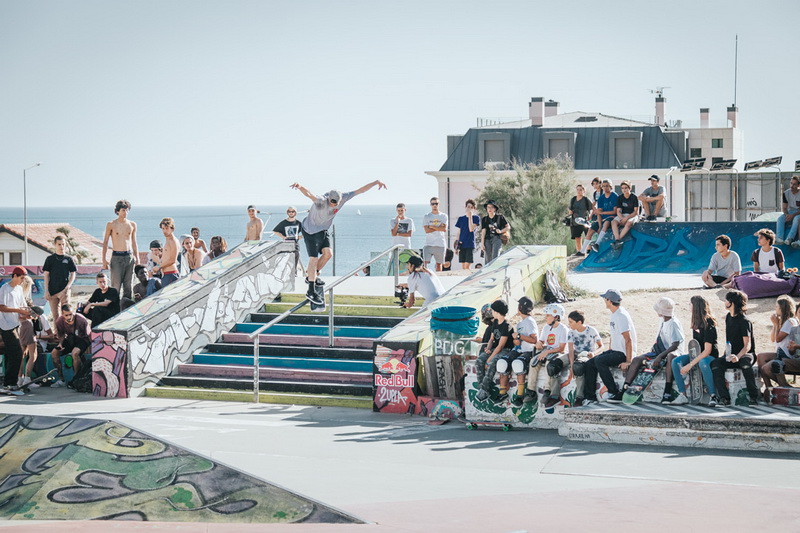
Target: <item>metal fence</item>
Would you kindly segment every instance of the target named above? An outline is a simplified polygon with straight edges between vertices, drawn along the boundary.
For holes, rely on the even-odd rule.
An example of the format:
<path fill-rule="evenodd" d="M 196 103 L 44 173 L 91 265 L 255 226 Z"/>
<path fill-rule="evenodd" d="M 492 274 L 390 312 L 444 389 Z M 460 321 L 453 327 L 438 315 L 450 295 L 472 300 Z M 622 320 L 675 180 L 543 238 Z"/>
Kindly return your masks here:
<path fill-rule="evenodd" d="M 793 173 L 789 172 L 754 173 L 740 173 L 717 173 L 687 174 L 685 178 L 686 189 L 685 200 L 686 221 L 751 221 L 763 214 L 782 210 L 782 192 L 789 187 L 789 181 Z"/>

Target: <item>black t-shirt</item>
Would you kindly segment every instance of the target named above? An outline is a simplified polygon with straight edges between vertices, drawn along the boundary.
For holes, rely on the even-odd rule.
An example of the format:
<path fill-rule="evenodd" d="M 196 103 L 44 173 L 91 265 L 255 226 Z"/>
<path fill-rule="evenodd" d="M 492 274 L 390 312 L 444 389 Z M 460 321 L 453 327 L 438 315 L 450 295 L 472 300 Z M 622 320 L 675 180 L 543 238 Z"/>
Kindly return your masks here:
<path fill-rule="evenodd" d="M 503 337 L 506 337 L 506 341 L 504 345 L 504 349 L 509 349 L 513 347 L 513 343 L 511 337 L 513 330 L 507 321 L 499 324 L 494 320 L 491 329 L 491 343 L 490 350 L 493 352 L 500 342 Z"/>
<path fill-rule="evenodd" d="M 717 345 L 718 339 L 716 327 L 713 321 L 709 318 L 704 328 L 697 330 L 693 330 L 693 339 L 697 341 L 700 345 L 701 353 L 705 348 L 705 343 L 710 343 L 712 347 L 710 356 L 716 358 L 720 355 L 719 354 Z"/>
<path fill-rule="evenodd" d="M 76 265 L 71 257 L 67 255 L 62 255 L 52 254 L 45 259 L 43 267 L 43 271 L 49 273 L 48 293 L 52 295 L 60 292 L 65 289 L 69 281 L 70 274 L 77 271 Z"/>
<path fill-rule="evenodd" d="M 99 288 L 94 291 L 88 301 L 90 303 L 100 303 L 110 299 L 111 303 L 106 308 L 111 315 L 117 315 L 120 311 L 120 298 L 119 293 L 116 288 L 109 287 L 105 293 Z"/>
<path fill-rule="evenodd" d="M 639 199 L 631 193 L 627 198 L 622 194 L 618 196 L 616 207 L 621 209 L 621 214 L 632 214 L 635 208 L 639 206 Z"/>
<path fill-rule="evenodd" d="M 747 352 L 755 356 L 755 343 L 752 334 L 752 324 L 743 313 L 732 317 L 729 313 L 726 317 L 726 339 L 731 345 L 731 354 L 737 354 L 743 349 L 743 337 L 750 337 L 750 346 Z"/>
<path fill-rule="evenodd" d="M 584 196 L 579 202 L 576 195 L 571 199 L 569 208 L 573 214 L 573 220 L 578 217 L 583 218 L 587 218 L 588 215 L 592 208 L 592 202 L 588 198 Z"/>
<path fill-rule="evenodd" d="M 300 233 L 300 228 L 301 222 L 297 220 L 292 222 L 285 219 L 278 223 L 272 231 L 279 233 L 285 236 L 287 240 L 297 241 Z"/>
<path fill-rule="evenodd" d="M 495 227 L 498 230 L 503 230 L 508 224 L 504 216 L 500 214 L 496 214 L 494 217 L 484 216 L 481 220 L 481 230 L 487 229 L 486 238 L 496 237 L 499 235 L 494 231 Z"/>

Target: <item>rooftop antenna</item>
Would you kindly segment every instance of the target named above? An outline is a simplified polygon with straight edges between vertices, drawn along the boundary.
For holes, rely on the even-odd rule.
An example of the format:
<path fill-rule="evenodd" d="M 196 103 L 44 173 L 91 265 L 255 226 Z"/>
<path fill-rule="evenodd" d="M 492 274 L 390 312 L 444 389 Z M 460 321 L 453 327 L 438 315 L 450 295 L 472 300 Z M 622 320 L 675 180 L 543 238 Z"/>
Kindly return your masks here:
<path fill-rule="evenodd" d="M 735 39 L 735 65 L 734 88 L 734 98 L 733 107 L 736 107 L 737 97 L 737 93 L 738 71 L 738 34 L 736 34 Z"/>
<path fill-rule="evenodd" d="M 650 90 L 648 91 L 652 94 L 656 94 L 659 98 L 663 97 L 663 93 L 665 89 L 668 89 L 672 87 L 662 87 L 660 86 L 655 88 L 655 90 Z"/>

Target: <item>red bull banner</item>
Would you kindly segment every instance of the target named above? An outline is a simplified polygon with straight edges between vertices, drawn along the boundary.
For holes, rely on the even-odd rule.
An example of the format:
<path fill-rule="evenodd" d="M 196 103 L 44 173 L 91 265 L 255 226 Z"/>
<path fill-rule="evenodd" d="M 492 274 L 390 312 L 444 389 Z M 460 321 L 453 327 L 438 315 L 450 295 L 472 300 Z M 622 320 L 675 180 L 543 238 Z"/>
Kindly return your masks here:
<path fill-rule="evenodd" d="M 373 370 L 373 387 L 374 393 L 373 410 L 378 412 L 420 414 L 421 409 L 416 378 L 417 370 L 417 355 L 419 347 L 419 342 L 391 342 L 387 343 L 376 343 Z"/>

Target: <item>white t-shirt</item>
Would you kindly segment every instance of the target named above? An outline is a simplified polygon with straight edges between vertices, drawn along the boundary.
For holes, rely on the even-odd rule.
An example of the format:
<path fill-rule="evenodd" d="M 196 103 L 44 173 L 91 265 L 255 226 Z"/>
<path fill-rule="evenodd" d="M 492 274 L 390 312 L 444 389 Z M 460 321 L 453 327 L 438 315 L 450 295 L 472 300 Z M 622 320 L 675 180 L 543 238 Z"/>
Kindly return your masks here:
<path fill-rule="evenodd" d="M 675 352 L 673 352 L 680 355 L 685 353 L 685 344 L 684 346 L 685 336 L 681 324 L 676 317 L 672 317 L 669 321 L 662 320 L 658 336 L 667 348 L 677 341 L 679 344 Z"/>
<path fill-rule="evenodd" d="M 405 237 L 398 234 L 402 233 L 406 233 L 415 231 L 413 219 L 407 217 L 400 221 L 397 229 L 398 235 L 393 236 L 392 241 L 393 245 L 401 244 L 410 249 L 411 247 L 411 237 Z M 390 233 L 392 231 L 397 223 L 398 217 L 395 217 L 390 220 Z"/>
<path fill-rule="evenodd" d="M 568 340 L 569 330 L 567 326 L 559 322 L 556 328 L 546 323 L 542 329 L 542 333 L 540 339 L 545 349 L 551 349 L 563 343 L 565 348 L 561 351 L 566 354 L 566 344 Z"/>
<path fill-rule="evenodd" d="M 437 214 L 429 213 L 424 216 L 423 221 L 423 226 L 431 226 L 437 228 L 447 228 L 448 224 L 448 218 L 447 214 L 441 212 Z M 446 231 L 434 231 L 426 234 L 425 246 L 447 247 L 446 238 Z"/>
<path fill-rule="evenodd" d="M 797 327 L 800 323 L 796 318 L 792 317 L 786 320 L 779 331 L 787 334 L 782 341 L 776 343 L 776 350 L 781 349 L 785 354 L 789 355 L 789 351 L 788 346 L 791 339 L 791 331 L 793 327 Z"/>
<path fill-rule="evenodd" d="M 41 333 L 45 333 L 51 329 L 51 325 L 45 315 L 41 315 L 39 318 L 41 329 Z M 45 352 L 47 348 L 47 341 L 43 340 L 39 340 L 39 344 Z"/>
<path fill-rule="evenodd" d="M 632 319 L 629 314 L 621 305 L 611 316 L 610 320 L 611 338 L 611 350 L 619 351 L 626 354 L 625 345 L 625 340 L 622 334 L 629 330 L 632 344 L 632 354 L 637 354 L 637 340 L 636 331 Z"/>
<path fill-rule="evenodd" d="M 21 285 L 17 285 L 16 287 L 12 287 L 10 282 L 6 282 L 0 289 L 0 303 L 10 308 L 20 309 L 26 306 Z M 20 325 L 19 315 L 16 313 L 0 312 L 0 329 L 7 331 L 14 329 Z"/>
<path fill-rule="evenodd" d="M 426 306 L 441 295 L 445 291 L 437 276 L 433 273 L 427 273 L 421 272 L 409 275 L 408 280 L 409 293 L 419 292 L 421 296 L 425 299 L 425 306 Z"/>
<path fill-rule="evenodd" d="M 517 332 L 521 335 L 538 337 L 538 327 L 532 316 L 528 316 L 517 324 L 516 328 Z M 520 339 L 520 350 L 523 352 L 533 352 L 535 345 Z"/>

